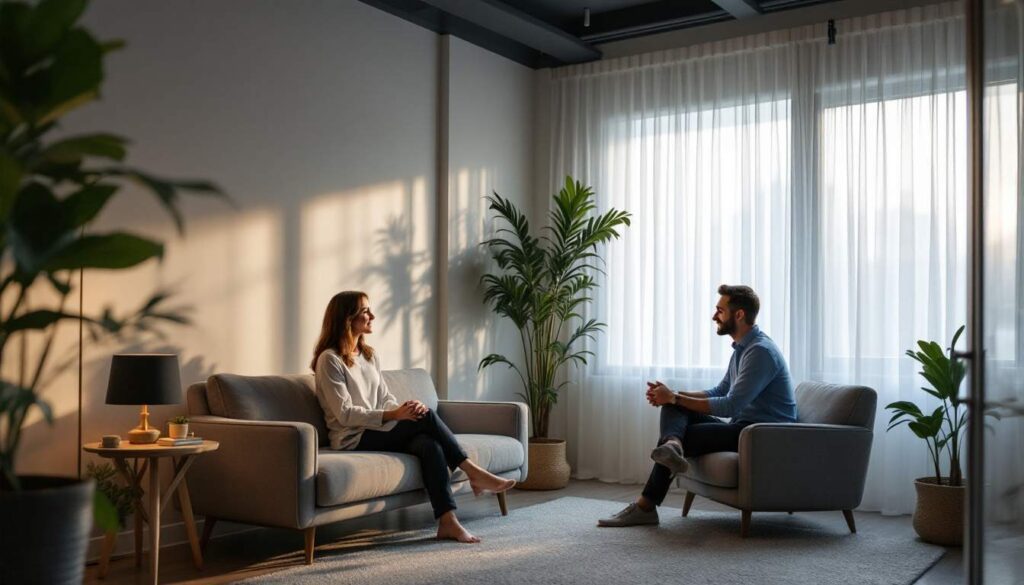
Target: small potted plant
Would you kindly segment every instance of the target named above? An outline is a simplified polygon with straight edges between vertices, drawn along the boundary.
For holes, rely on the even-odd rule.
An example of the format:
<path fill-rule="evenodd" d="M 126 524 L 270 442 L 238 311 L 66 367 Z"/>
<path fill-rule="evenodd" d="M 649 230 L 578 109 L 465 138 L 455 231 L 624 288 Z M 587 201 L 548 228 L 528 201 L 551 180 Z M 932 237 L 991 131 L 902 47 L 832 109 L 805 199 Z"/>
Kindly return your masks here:
<path fill-rule="evenodd" d="M 169 423 L 169 437 L 175 439 L 186 438 L 188 435 L 188 428 L 189 418 L 183 415 L 180 415 L 173 418 Z"/>
<path fill-rule="evenodd" d="M 905 424 L 918 437 L 924 440 L 928 448 L 935 475 L 915 479 L 917 502 L 913 518 L 914 529 L 923 541 L 948 546 L 961 546 L 963 539 L 964 488 L 960 460 L 963 438 L 966 434 L 967 411 L 957 400 L 960 386 L 965 376 L 965 366 L 951 357 L 953 350 L 965 327 L 961 326 L 954 334 L 951 344 L 946 352 L 934 341 L 918 341 L 918 351 L 908 350 L 905 354 L 921 364 L 920 375 L 927 380 L 931 388 L 922 387 L 923 391 L 942 402 L 933 411 L 927 412 L 911 401 L 898 401 L 887 405 L 886 409 L 893 412 L 887 431 Z M 943 476 L 943 462 L 949 475 Z"/>

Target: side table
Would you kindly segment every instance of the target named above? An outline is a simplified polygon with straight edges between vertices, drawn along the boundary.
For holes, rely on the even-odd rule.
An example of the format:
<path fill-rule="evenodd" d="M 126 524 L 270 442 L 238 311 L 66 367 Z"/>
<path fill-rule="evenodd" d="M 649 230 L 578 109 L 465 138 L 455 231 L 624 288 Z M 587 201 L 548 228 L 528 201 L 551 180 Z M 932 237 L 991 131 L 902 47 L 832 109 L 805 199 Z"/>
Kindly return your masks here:
<path fill-rule="evenodd" d="M 83 444 L 83 450 L 113 460 L 114 465 L 131 488 L 140 494 L 135 504 L 134 525 L 135 561 L 137 568 L 142 566 L 142 535 L 144 522 L 149 523 L 150 541 L 149 567 L 152 584 L 157 584 L 159 555 L 161 514 L 173 496 L 177 492 L 195 566 L 201 570 L 203 561 L 188 491 L 184 478 L 196 456 L 219 449 L 219 442 L 204 440 L 202 444 L 170 447 L 153 444 L 132 444 L 126 442 L 115 448 L 103 448 L 99 442 Z M 174 474 L 162 497 L 159 476 L 160 461 L 164 458 L 171 458 Z M 105 575 L 111 547 L 105 546 L 101 561 L 101 576 Z M 149 488 L 143 494 L 142 479 L 148 472 L 149 478 Z M 144 506 L 143 499 L 148 500 L 148 506 Z"/>

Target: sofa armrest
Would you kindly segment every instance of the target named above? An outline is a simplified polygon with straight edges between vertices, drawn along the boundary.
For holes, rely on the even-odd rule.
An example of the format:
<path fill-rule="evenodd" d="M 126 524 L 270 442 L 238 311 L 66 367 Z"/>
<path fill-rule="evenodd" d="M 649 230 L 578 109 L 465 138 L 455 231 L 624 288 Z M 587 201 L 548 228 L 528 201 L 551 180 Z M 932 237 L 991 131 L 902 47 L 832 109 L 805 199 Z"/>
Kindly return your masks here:
<path fill-rule="evenodd" d="M 501 435 L 511 437 L 522 443 L 524 455 L 523 465 L 520 469 L 520 482 L 527 478 L 529 442 L 529 411 L 525 403 L 517 402 L 499 402 L 453 401 L 443 400 L 438 403 L 437 414 L 455 434 L 482 434 Z"/>
<path fill-rule="evenodd" d="M 196 513 L 239 522 L 289 528 L 306 528 L 314 514 L 318 440 L 316 429 L 308 423 L 296 422 L 240 420 L 214 416 L 195 416 L 190 418 L 190 427 L 197 435 L 221 443 L 218 450 L 198 456 L 186 476 L 193 508 Z"/>
<path fill-rule="evenodd" d="M 741 508 L 753 510 L 852 510 L 861 503 L 874 432 L 863 427 L 840 425 L 792 423 L 759 423 L 748 426 L 741 432 L 739 440 L 739 502 Z"/>

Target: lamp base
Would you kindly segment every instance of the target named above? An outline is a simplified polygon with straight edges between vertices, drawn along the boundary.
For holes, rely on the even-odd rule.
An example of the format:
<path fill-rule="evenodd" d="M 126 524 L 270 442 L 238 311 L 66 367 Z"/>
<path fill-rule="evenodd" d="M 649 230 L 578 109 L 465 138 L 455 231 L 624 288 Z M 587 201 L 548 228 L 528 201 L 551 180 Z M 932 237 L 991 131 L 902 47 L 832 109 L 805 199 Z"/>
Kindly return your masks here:
<path fill-rule="evenodd" d="M 160 430 L 154 428 L 144 429 L 137 428 L 128 432 L 128 438 L 130 443 L 135 444 L 151 444 L 156 442 L 160 436 Z"/>

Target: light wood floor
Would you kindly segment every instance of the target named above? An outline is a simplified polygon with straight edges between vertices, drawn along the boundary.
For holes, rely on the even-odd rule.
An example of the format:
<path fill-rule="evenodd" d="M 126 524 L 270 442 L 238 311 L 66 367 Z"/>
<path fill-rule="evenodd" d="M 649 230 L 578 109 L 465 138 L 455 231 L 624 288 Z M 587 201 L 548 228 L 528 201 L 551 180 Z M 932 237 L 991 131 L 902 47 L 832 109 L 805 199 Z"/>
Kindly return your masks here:
<path fill-rule="evenodd" d="M 187 544 L 161 549 L 159 574 L 161 583 L 215 584 L 227 583 L 284 568 L 303 564 L 303 536 L 301 532 L 275 529 L 258 529 L 251 531 L 215 537 L 210 543 L 205 556 L 205 568 L 200 572 L 193 567 Z M 317 532 L 317 554 L 334 553 L 366 545 L 368 540 L 383 533 L 433 526 L 433 519 L 429 505 L 423 505 L 339 523 L 319 528 Z M 625 502 L 633 501 L 641 486 L 573 480 L 566 489 L 542 492 L 513 490 L 508 497 L 510 515 L 516 509 L 567 496 L 584 497 Z M 85 583 L 112 585 L 148 583 L 145 568 L 136 570 L 132 558 L 126 557 L 111 561 L 109 575 L 103 580 L 96 579 L 96 565 L 88 566 Z M 917 581 L 917 585 L 950 585 L 962 583 L 962 557 L 959 549 L 949 549 L 942 559 Z M 498 505 L 495 497 L 473 498 L 458 498 L 460 518 L 467 519 L 498 514 Z M 729 509 L 699 497 L 694 502 L 694 509 Z M 682 506 L 681 491 L 674 490 L 667 504 L 677 508 Z M 910 523 L 910 516 L 888 518 L 893 525 Z"/>

